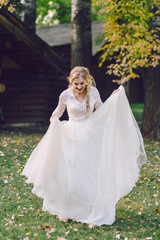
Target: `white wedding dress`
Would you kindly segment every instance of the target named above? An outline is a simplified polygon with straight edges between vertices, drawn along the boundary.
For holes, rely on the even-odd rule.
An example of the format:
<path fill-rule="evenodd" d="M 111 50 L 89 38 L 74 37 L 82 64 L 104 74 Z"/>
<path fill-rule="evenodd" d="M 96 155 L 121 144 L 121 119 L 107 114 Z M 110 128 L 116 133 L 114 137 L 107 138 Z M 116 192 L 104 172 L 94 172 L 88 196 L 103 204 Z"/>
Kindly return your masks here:
<path fill-rule="evenodd" d="M 60 95 L 58 106 L 54 112 L 56 116 L 53 119 L 46 133 L 31 155 L 22 173 L 28 178 L 27 183 L 33 183 L 34 187 L 32 192 L 43 198 L 43 211 L 49 211 L 52 215 L 57 215 L 61 218 L 69 218 L 79 222 L 96 225 L 111 224 L 115 221 L 115 206 L 118 200 L 129 193 L 135 185 L 139 174 L 141 165 L 147 161 L 144 148 L 143 141 L 139 128 L 135 120 L 129 105 L 123 86 L 119 86 L 119 91 L 110 96 L 102 105 L 102 103 L 97 89 L 92 86 L 89 97 L 90 108 L 88 114 L 85 113 L 86 107 L 86 99 L 81 103 L 77 101 L 73 93 L 72 88 L 69 88 Z M 66 107 L 69 117 L 69 121 L 60 121 L 59 118 L 63 113 Z M 95 107 L 97 110 L 93 112 Z"/>

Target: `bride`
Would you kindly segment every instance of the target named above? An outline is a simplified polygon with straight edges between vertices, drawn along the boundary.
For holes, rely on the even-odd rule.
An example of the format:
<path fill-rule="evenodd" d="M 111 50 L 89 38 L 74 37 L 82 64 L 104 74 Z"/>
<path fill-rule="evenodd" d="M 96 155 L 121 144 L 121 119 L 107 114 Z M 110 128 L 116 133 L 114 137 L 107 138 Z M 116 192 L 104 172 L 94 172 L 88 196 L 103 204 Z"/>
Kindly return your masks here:
<path fill-rule="evenodd" d="M 129 193 L 135 185 L 142 165 L 147 160 L 144 148 L 143 140 L 138 126 L 131 111 L 123 86 L 121 86 L 103 103 L 102 103 L 98 90 L 92 86 L 94 81 L 87 68 L 78 66 L 70 71 L 69 82 L 69 88 L 62 92 L 59 98 L 59 102 L 50 119 L 50 125 L 46 133 L 31 155 L 23 170 L 22 174 L 28 178 L 27 183 L 33 183 L 34 187 L 32 192 L 43 199 L 43 210 L 48 211 L 53 215 L 57 215 L 60 220 L 66 221 L 70 219 L 80 222 L 89 224 L 90 226 L 97 225 L 99 226 L 104 224 L 109 225 L 115 221 L 115 208 L 118 200 Z M 66 108 L 70 119 L 67 121 L 60 121 L 59 119 L 62 115 Z"/>

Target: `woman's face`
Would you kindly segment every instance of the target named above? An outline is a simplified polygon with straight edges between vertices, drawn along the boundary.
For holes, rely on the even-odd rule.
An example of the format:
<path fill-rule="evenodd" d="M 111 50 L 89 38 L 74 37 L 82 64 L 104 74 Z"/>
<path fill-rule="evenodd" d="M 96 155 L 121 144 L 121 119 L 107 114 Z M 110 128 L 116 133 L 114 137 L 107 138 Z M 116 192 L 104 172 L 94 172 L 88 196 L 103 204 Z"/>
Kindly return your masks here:
<path fill-rule="evenodd" d="M 77 78 L 75 78 L 72 82 L 73 91 L 76 93 L 80 94 L 81 93 L 85 90 L 86 86 L 86 81 L 81 77 Z"/>

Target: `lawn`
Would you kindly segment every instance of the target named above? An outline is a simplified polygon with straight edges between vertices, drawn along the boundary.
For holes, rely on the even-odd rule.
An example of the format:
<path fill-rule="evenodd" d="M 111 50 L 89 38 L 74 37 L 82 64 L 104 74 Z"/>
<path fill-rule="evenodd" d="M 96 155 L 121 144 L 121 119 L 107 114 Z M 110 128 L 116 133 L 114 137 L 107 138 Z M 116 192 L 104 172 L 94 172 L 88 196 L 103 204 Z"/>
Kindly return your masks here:
<path fill-rule="evenodd" d="M 142 121 L 142 117 L 144 108 L 144 103 L 132 103 L 131 106 L 132 110 L 137 122 L 138 122 L 139 126 L 140 125 Z"/>
<path fill-rule="evenodd" d="M 114 224 L 110 226 L 97 227 L 90 229 L 87 225 L 70 221 L 67 223 L 61 222 L 55 217 L 46 212 L 41 211 L 42 204 L 42 200 L 35 195 L 31 193 L 32 185 L 25 183 L 25 177 L 21 176 L 20 174 L 31 152 L 42 137 L 43 133 L 20 132 L 16 131 L 2 130 L 0 137 L 0 170 L 1 174 L 0 179 L 1 192 L 0 205 L 0 240 L 16 240 L 20 239 L 24 240 L 35 239 L 40 240 L 51 239 L 60 240 L 64 239 L 75 240 L 90 240 L 107 239 L 107 240 L 120 239 L 130 240 L 155 239 L 160 240 L 160 217 L 159 194 L 160 176 L 158 176 L 159 172 L 160 158 L 160 142 L 145 140 L 145 146 L 148 158 L 148 162 L 143 167 L 138 181 L 136 186 L 129 195 L 119 201 L 116 208 L 116 220 Z"/>

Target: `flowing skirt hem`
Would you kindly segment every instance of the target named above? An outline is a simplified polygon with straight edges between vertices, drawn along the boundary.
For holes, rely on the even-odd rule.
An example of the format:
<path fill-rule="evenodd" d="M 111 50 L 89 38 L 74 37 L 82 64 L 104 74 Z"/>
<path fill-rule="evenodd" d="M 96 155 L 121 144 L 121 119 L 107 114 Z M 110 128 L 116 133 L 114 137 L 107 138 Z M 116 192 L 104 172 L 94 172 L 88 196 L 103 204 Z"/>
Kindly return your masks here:
<path fill-rule="evenodd" d="M 147 160 L 144 148 L 143 141 L 140 131 L 131 110 L 123 88 L 121 87 L 119 92 L 112 96 L 87 119 L 76 121 L 68 121 L 63 123 L 56 118 L 52 121 L 47 132 L 31 155 L 21 175 L 25 175 L 28 179 L 25 181 L 34 185 L 32 192 L 43 199 L 43 210 L 48 211 L 53 215 L 71 219 L 80 222 L 99 226 L 104 224 L 111 225 L 115 219 L 115 207 L 118 200 L 131 192 L 132 188 L 136 186 L 141 167 Z"/>

